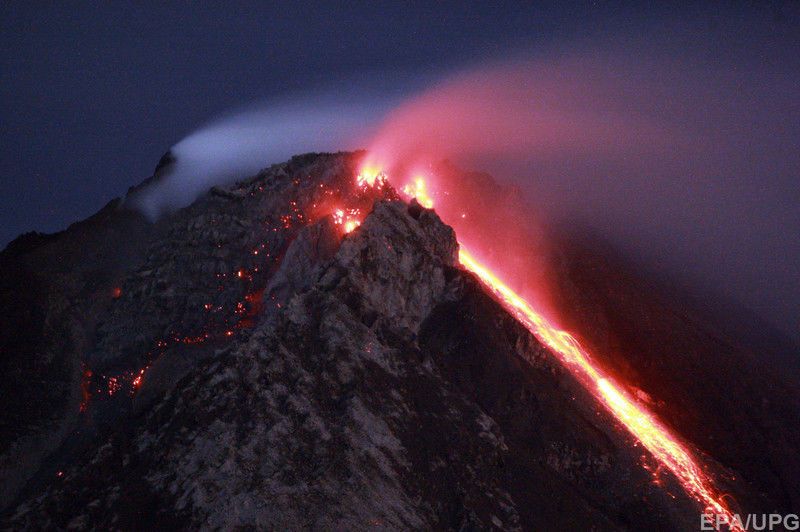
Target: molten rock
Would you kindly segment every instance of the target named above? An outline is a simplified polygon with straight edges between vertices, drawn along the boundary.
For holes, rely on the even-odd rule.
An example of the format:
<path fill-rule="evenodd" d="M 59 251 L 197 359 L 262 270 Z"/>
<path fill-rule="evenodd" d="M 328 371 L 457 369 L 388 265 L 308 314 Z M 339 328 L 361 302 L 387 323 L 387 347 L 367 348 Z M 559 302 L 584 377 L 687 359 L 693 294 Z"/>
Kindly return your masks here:
<path fill-rule="evenodd" d="M 13 528 L 56 528 L 483 529 L 696 528 L 699 510 L 667 477 L 659 486 L 641 465 L 641 452 L 547 351 L 458 265 L 456 236 L 431 210 L 399 201 L 389 186 L 361 187 L 354 182 L 358 158 L 348 153 L 297 157 L 235 186 L 211 192 L 191 206 L 151 224 L 123 208 L 20 251 L 4 251 L 2 269 L 7 273 L 29 265 L 39 280 L 24 297 L 7 287 L 3 303 L 22 297 L 32 310 L 27 335 L 35 363 L 16 372 L 29 381 L 50 363 L 62 371 L 42 404 L 33 404 L 39 391 L 20 386 L 15 405 L 32 413 L 29 424 L 11 415 L 2 442 L 4 472 L 21 463 L 5 489 L 6 518 Z M 365 214 L 360 226 L 346 234 L 332 212 L 342 206 Z M 66 330 L 76 339 L 66 346 L 51 339 Z M 121 246 L 126 232 L 136 241 Z M 42 261 L 60 255 L 61 264 Z M 89 267 L 85 256 L 99 257 Z M 110 252 L 122 248 L 123 260 Z"/>

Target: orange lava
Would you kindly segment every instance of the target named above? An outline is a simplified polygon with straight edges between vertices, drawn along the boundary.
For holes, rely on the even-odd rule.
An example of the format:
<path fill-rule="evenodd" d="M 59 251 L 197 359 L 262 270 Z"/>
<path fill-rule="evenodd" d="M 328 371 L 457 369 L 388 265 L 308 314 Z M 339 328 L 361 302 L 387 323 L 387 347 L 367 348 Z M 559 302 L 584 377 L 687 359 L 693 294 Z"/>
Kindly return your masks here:
<path fill-rule="evenodd" d="M 718 515 L 729 524 L 731 530 L 743 530 L 734 517 L 734 513 L 727 507 L 712 480 L 703 470 L 686 446 L 645 406 L 633 398 L 593 361 L 591 357 L 572 335 L 554 326 L 541 314 L 485 266 L 476 260 L 461 244 L 458 258 L 463 267 L 477 276 L 484 285 L 501 301 L 505 308 L 543 344 L 547 346 L 571 372 L 614 417 L 620 424 L 646 448 L 661 465 L 673 473 L 687 494 L 701 504 L 706 512 Z M 410 197 L 414 197 L 424 207 L 431 208 L 433 203 L 423 178 L 415 177 L 412 182 L 404 186 L 402 190 Z"/>
<path fill-rule="evenodd" d="M 332 213 L 334 224 L 342 227 L 344 233 L 350 233 L 362 223 L 360 219 L 361 213 L 359 209 L 347 209 L 346 211 L 342 209 L 337 209 Z M 368 182 L 362 186 L 373 186 L 374 182 L 373 180 L 372 184 Z"/>
<path fill-rule="evenodd" d="M 403 192 L 410 197 L 416 198 L 419 203 L 424 207 L 429 209 L 433 207 L 433 201 L 428 192 L 426 183 L 424 178 L 418 176 L 410 183 L 405 185 L 402 189 Z"/>
<path fill-rule="evenodd" d="M 369 187 L 373 187 L 377 184 L 381 187 L 386 181 L 386 174 L 382 171 L 380 167 L 368 165 L 365 165 L 361 170 L 356 179 L 358 185 L 364 188 Z"/>
<path fill-rule="evenodd" d="M 348 220 L 344 225 L 344 229 L 345 233 L 349 233 L 353 231 L 354 229 L 360 225 L 360 222 L 356 220 Z"/>
<path fill-rule="evenodd" d="M 140 369 L 133 379 L 131 383 L 133 390 L 138 390 L 143 383 L 143 378 L 149 366 L 145 366 L 145 367 Z"/>

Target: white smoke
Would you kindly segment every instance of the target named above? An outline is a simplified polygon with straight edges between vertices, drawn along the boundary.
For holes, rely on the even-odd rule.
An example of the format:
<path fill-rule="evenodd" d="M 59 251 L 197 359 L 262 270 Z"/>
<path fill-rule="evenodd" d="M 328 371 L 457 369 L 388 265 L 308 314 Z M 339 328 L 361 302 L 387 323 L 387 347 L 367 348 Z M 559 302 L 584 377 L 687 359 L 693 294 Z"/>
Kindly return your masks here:
<path fill-rule="evenodd" d="M 674 57 L 651 42 L 630 42 L 625 48 L 598 45 L 559 54 L 541 53 L 532 58 L 477 66 L 413 91 L 401 86 L 367 90 L 357 83 L 293 100 L 250 107 L 210 123 L 172 147 L 177 162 L 165 178 L 147 188 L 136 201 L 150 217 L 189 204 L 212 185 L 230 182 L 298 153 L 366 148 L 384 164 L 406 164 L 448 157 L 466 168 L 481 168 L 520 188 L 542 217 L 559 220 L 582 220 L 614 243 L 666 273 L 700 287 L 710 287 L 745 304 L 797 339 L 800 293 L 798 270 L 800 213 L 797 181 L 800 169 L 797 57 L 770 39 L 760 48 L 718 44 L 714 50 Z"/>
<path fill-rule="evenodd" d="M 350 90 L 347 98 L 338 96 L 343 90 L 319 92 L 286 100 L 250 105 L 216 119 L 183 139 L 170 148 L 175 161 L 163 176 L 143 189 L 132 198 L 133 203 L 152 220 L 166 212 L 187 206 L 212 186 L 227 184 L 252 175 L 271 164 L 281 162 L 298 153 L 351 150 L 365 145 L 374 127 L 392 104 L 391 98 L 374 90 L 357 87 Z"/>

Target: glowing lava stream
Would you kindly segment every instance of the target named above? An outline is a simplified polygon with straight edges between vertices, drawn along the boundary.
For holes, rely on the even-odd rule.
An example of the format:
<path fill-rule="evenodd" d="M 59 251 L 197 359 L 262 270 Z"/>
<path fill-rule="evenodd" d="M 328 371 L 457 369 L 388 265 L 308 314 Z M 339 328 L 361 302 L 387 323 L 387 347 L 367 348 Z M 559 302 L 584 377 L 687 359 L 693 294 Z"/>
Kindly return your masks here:
<path fill-rule="evenodd" d="M 508 311 L 542 343 L 548 347 L 592 394 L 653 456 L 656 460 L 673 473 L 687 494 L 702 505 L 705 512 L 719 515 L 721 521 L 727 522 L 731 530 L 745 530 L 725 503 L 709 477 L 682 442 L 645 407 L 633 399 L 602 370 L 593 363 L 589 355 L 572 335 L 553 326 L 524 299 L 517 294 L 485 266 L 481 264 L 459 243 L 459 261 L 464 268 L 477 276 L 499 299 Z M 433 206 L 432 198 L 428 195 L 424 179 L 416 176 L 412 183 L 401 189 L 410 197 L 414 197 L 422 205 L 428 208 Z"/>
<path fill-rule="evenodd" d="M 727 517 L 729 523 L 733 523 L 733 514 L 724 504 L 713 486 L 711 479 L 705 474 L 689 452 L 652 413 L 632 399 L 594 364 L 572 335 L 554 327 L 542 316 L 489 270 L 475 260 L 462 245 L 459 251 L 459 261 L 464 268 L 475 274 L 501 300 L 504 305 L 538 340 L 551 349 L 614 416 L 655 458 L 675 475 L 686 492 L 701 503 L 707 511 Z"/>

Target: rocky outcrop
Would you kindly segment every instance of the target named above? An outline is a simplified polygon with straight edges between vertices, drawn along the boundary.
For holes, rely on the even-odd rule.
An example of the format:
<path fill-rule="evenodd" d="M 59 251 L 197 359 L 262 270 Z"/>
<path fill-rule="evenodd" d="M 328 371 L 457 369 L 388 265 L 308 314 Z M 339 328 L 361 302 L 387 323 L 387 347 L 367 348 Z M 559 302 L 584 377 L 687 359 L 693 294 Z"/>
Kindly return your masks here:
<path fill-rule="evenodd" d="M 137 219 L 137 242 L 101 281 L 81 272 L 79 254 L 64 255 L 63 281 L 28 296 L 35 308 L 56 309 L 54 301 L 72 300 L 72 320 L 31 318 L 42 326 L 81 332 L 81 342 L 55 349 L 43 343 L 27 352 L 39 364 L 21 375 L 29 379 L 49 363 L 70 364 L 72 374 L 41 410 L 54 413 L 47 429 L 17 426 L 3 435 L 17 451 L 2 457 L 36 457 L 19 470 L 36 474 L 17 479 L 3 523 L 21 529 L 525 529 L 695 529 L 699 509 L 655 466 L 543 346 L 458 265 L 456 234 L 431 210 L 400 201 L 390 186 L 360 187 L 354 182 L 359 154 L 320 154 L 297 157 L 234 186 L 213 190 L 192 205 L 152 224 L 123 209 L 109 213 L 109 225 Z M 38 259 L 81 244 L 86 235 L 73 228 L 13 256 L 39 273 Z M 342 208 L 359 212 L 363 223 L 347 235 L 331 211 Z M 50 442 L 27 455 L 19 441 L 41 441 Z M 97 250 L 121 246 L 111 239 L 97 243 Z"/>
<path fill-rule="evenodd" d="M 516 528 L 597 523 L 603 528 L 615 528 L 654 511 L 659 520 L 674 517 L 638 467 L 627 443 L 585 397 L 576 405 L 580 391 L 543 348 L 479 288 L 475 280 L 457 268 L 455 235 L 432 211 L 391 200 L 377 204 L 361 226 L 332 248 L 333 227 L 327 217 L 297 234 L 267 290 L 287 294 L 285 306 L 225 348 L 202 359 L 160 397 L 103 438 L 43 493 L 17 507 L 11 523 L 25 528 L 58 527 L 140 528 L 148 526 L 349 529 Z M 571 510 L 561 513 L 549 503 L 555 498 Z"/>

